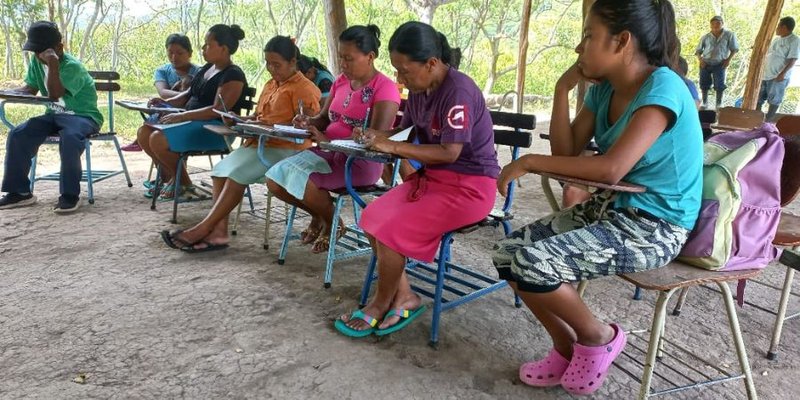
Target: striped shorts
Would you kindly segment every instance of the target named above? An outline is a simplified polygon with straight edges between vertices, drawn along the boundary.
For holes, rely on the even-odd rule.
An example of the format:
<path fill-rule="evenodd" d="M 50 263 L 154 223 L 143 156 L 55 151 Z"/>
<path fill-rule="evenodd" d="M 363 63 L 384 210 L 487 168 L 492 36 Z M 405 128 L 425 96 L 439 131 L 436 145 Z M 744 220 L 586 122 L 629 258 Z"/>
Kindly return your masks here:
<path fill-rule="evenodd" d="M 637 209 L 603 209 L 604 195 L 595 195 L 589 201 L 571 208 L 552 214 L 513 232 L 494 246 L 493 262 L 501 279 L 516 282 L 520 291 L 544 293 L 558 289 L 563 282 L 576 282 L 604 276 L 638 272 L 664 266 L 677 256 L 690 233 L 688 229 L 670 223 Z"/>

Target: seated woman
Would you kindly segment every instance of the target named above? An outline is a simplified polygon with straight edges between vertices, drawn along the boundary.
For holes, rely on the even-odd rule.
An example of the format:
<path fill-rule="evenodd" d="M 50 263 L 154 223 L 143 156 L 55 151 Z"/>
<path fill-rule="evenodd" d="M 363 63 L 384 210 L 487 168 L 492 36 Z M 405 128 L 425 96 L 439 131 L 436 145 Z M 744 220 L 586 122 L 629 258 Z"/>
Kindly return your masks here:
<path fill-rule="evenodd" d="M 297 62 L 297 67 L 300 72 L 317 86 L 321 92 L 321 99 L 322 105 L 329 96 L 331 88 L 335 79 L 328 69 L 315 58 L 309 57 L 304 55 L 300 55 Z"/>
<path fill-rule="evenodd" d="M 493 260 L 501 279 L 505 279 L 542 324 L 552 339 L 553 347 L 543 359 L 523 364 L 520 369 L 520 379 L 526 384 L 538 387 L 561 386 L 572 394 L 586 395 L 600 388 L 612 363 L 625 347 L 627 337 L 620 325 L 603 323 L 595 317 L 577 293 L 572 283 L 605 276 L 643 271 L 664 266 L 678 255 L 697 219 L 701 201 L 703 152 L 702 135 L 695 104 L 681 77 L 670 69 L 677 59 L 674 11 L 669 0 L 597 0 L 590 9 L 581 43 L 577 46 L 578 60 L 558 81 L 555 88 L 551 127 L 551 156 L 529 154 L 506 166 L 501 173 L 497 185 L 502 194 L 510 181 L 530 172 L 549 172 L 609 184 L 625 181 L 648 188 L 645 193 L 618 193 L 614 200 L 607 194 L 594 194 L 589 201 L 543 218 L 514 232 L 496 245 Z M 570 123 L 569 93 L 583 78 L 600 82 L 589 89 L 584 106 Z M 593 157 L 578 156 L 593 137 L 602 153 Z"/>
<path fill-rule="evenodd" d="M 269 168 L 277 162 L 311 146 L 310 140 L 299 143 L 278 139 L 268 139 L 263 153 L 266 165 L 259 159 L 256 148 L 258 141 L 254 139 L 248 139 L 244 144 L 214 166 L 212 173 L 214 205 L 206 217 L 191 228 L 170 233 L 163 231 L 162 236 L 169 246 L 192 252 L 199 252 L 223 249 L 228 247 L 228 216 L 241 200 L 247 185 L 259 182 L 265 182 L 265 174 Z M 305 104 L 303 111 L 313 115 L 319 111 L 320 91 L 314 84 L 303 76 L 296 68 L 299 51 L 291 39 L 285 36 L 276 36 L 267 43 L 264 49 L 264 56 L 268 71 L 272 77 L 263 88 L 254 114 L 243 119 L 266 124 L 290 124 L 294 116 L 300 112 L 299 104 Z"/>
<path fill-rule="evenodd" d="M 369 109 L 369 126 L 381 130 L 389 129 L 399 108 L 399 94 L 393 82 L 374 68 L 374 61 L 378 54 L 380 30 L 375 26 L 350 26 L 338 38 L 341 74 L 335 81 L 330 94 L 319 114 L 313 117 L 298 116 L 294 123 L 300 127 L 307 127 L 317 142 L 350 138 L 354 127 L 361 127 L 364 123 Z M 303 209 L 313 217 L 309 227 L 303 231 L 301 239 L 304 244 L 313 243 L 312 252 L 317 253 L 328 251 L 334 208 L 329 191 L 345 187 L 344 169 L 347 157 L 344 153 L 323 151 L 318 148 L 313 148 L 277 163 L 267 174 L 269 190 L 279 199 Z M 381 175 L 382 167 L 380 163 L 363 160 L 353 162 L 352 181 L 354 186 L 366 186 L 375 184 Z M 340 236 L 344 233 L 344 226 L 339 224 L 340 229 L 335 235 Z"/>
<path fill-rule="evenodd" d="M 354 135 L 362 134 L 369 148 L 420 161 L 424 166 L 402 183 L 374 201 L 363 212 L 360 225 L 367 234 L 377 256 L 378 280 L 375 295 L 366 307 L 336 320 L 335 328 L 347 336 L 362 337 L 375 332 L 381 336 L 404 327 L 424 310 L 419 297 L 413 293 L 404 269 L 407 257 L 432 263 L 443 233 L 484 219 L 493 207 L 496 195 L 496 178 L 500 171 L 494 146 L 493 124 L 481 91 L 471 78 L 450 66 L 451 51 L 446 38 L 429 25 L 419 22 L 406 22 L 396 30 L 389 42 L 390 59 L 397 72 L 398 81 L 406 86 L 410 93 L 400 128 L 414 127 L 419 144 L 387 140 L 388 133 L 370 129 L 365 132 L 355 130 Z"/>
<path fill-rule="evenodd" d="M 165 200 L 192 188 L 191 181 L 185 169 L 175 172 L 179 152 L 190 150 L 214 150 L 227 146 L 223 138 L 206 130 L 202 125 L 213 124 L 221 124 L 219 117 L 213 110 L 231 110 L 238 112 L 244 104 L 247 84 L 244 72 L 232 62 L 231 57 L 237 50 L 240 42 L 244 37 L 244 33 L 238 25 L 231 26 L 219 24 L 211 27 L 205 35 L 202 51 L 207 64 L 200 69 L 192 81 L 191 88 L 165 101 L 173 106 L 184 108 L 188 111 L 164 115 L 157 124 L 146 124 L 138 129 L 138 142 L 143 149 L 156 163 L 160 167 L 162 181 L 167 183 L 161 192 L 161 198 Z M 176 173 L 181 173 L 182 188 L 176 189 L 174 184 Z M 144 195 L 151 198 L 156 189 L 151 187 Z M 154 98 L 151 102 L 162 101 Z"/>
<path fill-rule="evenodd" d="M 181 93 L 189 88 L 192 80 L 199 70 L 199 67 L 190 62 L 193 52 L 190 40 L 186 35 L 175 33 L 168 36 L 165 45 L 169 62 L 155 70 L 154 77 L 154 86 L 156 87 L 158 95 L 161 99 L 169 99 Z M 142 150 L 138 143 L 138 139 L 130 144 L 120 147 L 124 151 L 134 152 Z"/>

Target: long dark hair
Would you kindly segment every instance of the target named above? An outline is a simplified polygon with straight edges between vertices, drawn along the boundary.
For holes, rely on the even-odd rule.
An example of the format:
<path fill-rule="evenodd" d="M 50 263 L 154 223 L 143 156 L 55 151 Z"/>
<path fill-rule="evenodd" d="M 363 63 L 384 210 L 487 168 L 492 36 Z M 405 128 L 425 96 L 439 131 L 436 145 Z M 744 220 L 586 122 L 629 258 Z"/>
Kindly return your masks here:
<path fill-rule="evenodd" d="M 290 37 L 277 35 L 269 40 L 264 47 L 264 52 L 273 52 L 279 54 L 284 60 L 289 61 L 293 59 L 298 59 L 300 53 L 297 47 Z"/>
<path fill-rule="evenodd" d="M 411 21 L 403 24 L 395 31 L 389 41 L 389 52 L 396 52 L 408 56 L 412 61 L 419 62 L 425 62 L 431 58 L 437 58 L 446 64 L 453 62 L 452 51 L 446 37 L 442 33 L 438 32 L 431 26 L 421 22 Z"/>
<path fill-rule="evenodd" d="M 168 36 L 165 43 L 165 47 L 168 48 L 172 45 L 175 44 L 185 49 L 187 52 L 192 53 L 193 51 L 192 47 L 191 42 L 188 36 L 181 34 L 177 33 L 173 33 Z"/>
<path fill-rule="evenodd" d="M 366 26 L 360 25 L 355 25 L 348 28 L 342 32 L 338 38 L 339 42 L 350 42 L 355 44 L 355 45 L 362 53 L 366 54 L 373 52 L 377 58 L 381 42 L 380 41 L 380 29 L 376 26 L 371 24 Z"/>
<path fill-rule="evenodd" d="M 311 68 L 315 68 L 319 71 L 325 71 L 330 73 L 326 66 L 320 63 L 318 59 L 314 57 L 310 57 L 302 54 L 297 58 L 297 67 L 300 72 L 304 74 Z"/>
<path fill-rule="evenodd" d="M 649 64 L 657 67 L 666 66 L 677 71 L 678 55 L 678 40 L 676 32 L 675 17 L 673 6 L 669 0 L 598 0 L 591 6 L 591 13 L 599 18 L 608 28 L 611 34 L 616 35 L 623 31 L 628 31 L 637 39 L 639 51 L 645 55 Z"/>
<path fill-rule="evenodd" d="M 224 24 L 217 24 L 208 29 L 208 33 L 212 35 L 217 43 L 228 48 L 229 52 L 231 55 L 235 54 L 239 46 L 239 41 L 245 39 L 245 34 L 239 25 L 234 24 L 229 26 Z"/>

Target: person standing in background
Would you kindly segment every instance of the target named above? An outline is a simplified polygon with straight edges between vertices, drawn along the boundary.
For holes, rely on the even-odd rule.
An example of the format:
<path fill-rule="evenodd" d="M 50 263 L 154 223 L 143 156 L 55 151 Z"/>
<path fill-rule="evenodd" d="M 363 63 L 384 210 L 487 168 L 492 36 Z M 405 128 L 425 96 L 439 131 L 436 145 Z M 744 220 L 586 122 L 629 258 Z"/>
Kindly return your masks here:
<path fill-rule="evenodd" d="M 713 85 L 716 95 L 716 109 L 721 108 L 723 93 L 726 88 L 725 81 L 725 74 L 732 58 L 739 50 L 739 44 L 734 32 L 724 29 L 724 22 L 722 16 L 714 16 L 710 21 L 711 31 L 702 37 L 695 52 L 699 63 L 699 82 L 702 95 L 702 107 L 707 109 L 708 101 L 708 91 Z"/>
<path fill-rule="evenodd" d="M 767 54 L 757 106 L 760 111 L 765 101 L 769 104 L 766 120 L 771 122 L 774 118 L 782 101 L 791 76 L 792 70 L 800 54 L 800 37 L 794 34 L 795 20 L 791 17 L 784 17 L 779 22 L 776 33 L 779 37 L 773 41 Z"/>

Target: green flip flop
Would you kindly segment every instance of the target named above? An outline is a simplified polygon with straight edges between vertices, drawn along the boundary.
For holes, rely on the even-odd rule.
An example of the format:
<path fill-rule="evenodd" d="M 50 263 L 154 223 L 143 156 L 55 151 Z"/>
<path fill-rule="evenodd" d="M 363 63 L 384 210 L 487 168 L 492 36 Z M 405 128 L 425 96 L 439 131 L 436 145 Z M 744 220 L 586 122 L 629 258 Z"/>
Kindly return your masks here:
<path fill-rule="evenodd" d="M 426 306 L 422 305 L 414 310 L 402 309 L 394 309 L 389 311 L 383 318 L 384 320 L 391 317 L 401 317 L 399 322 L 385 329 L 376 329 L 374 333 L 378 336 L 382 336 L 387 335 L 402 329 L 415 320 L 420 315 L 426 311 Z"/>
<path fill-rule="evenodd" d="M 350 320 L 357 319 L 362 320 L 371 326 L 369 328 L 361 330 L 354 329 L 348 326 L 347 323 L 340 319 L 336 319 L 334 326 L 339 332 L 346 336 L 354 338 L 362 338 L 371 335 L 375 330 L 378 320 L 364 313 L 360 310 L 354 310 L 350 315 Z"/>

